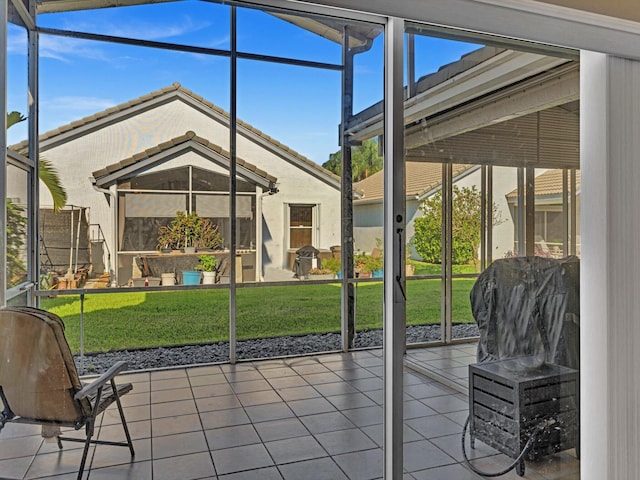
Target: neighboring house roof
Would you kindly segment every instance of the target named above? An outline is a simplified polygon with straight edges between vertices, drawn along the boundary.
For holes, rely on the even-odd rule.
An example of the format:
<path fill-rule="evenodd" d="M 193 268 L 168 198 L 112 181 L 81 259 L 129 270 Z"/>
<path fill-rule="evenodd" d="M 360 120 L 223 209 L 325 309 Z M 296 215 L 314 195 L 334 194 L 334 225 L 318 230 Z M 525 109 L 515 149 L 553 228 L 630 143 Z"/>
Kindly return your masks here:
<path fill-rule="evenodd" d="M 549 170 L 535 177 L 535 197 L 556 197 L 562 195 L 563 191 L 563 171 L 554 169 L 553 170 Z M 512 201 L 517 198 L 518 190 L 515 189 L 505 195 L 508 200 Z M 580 192 L 580 184 L 581 178 L 580 171 L 576 170 L 576 190 L 578 195 Z"/>
<path fill-rule="evenodd" d="M 193 131 L 189 131 L 184 134 L 120 161 L 92 173 L 93 177 L 92 183 L 103 188 L 116 183 L 119 179 L 129 177 L 158 164 L 181 155 L 188 150 L 195 150 L 216 163 L 228 168 L 230 163 L 230 153 L 219 146 L 197 135 Z M 277 193 L 277 178 L 258 168 L 254 165 L 237 157 L 236 162 L 238 175 L 247 180 L 262 187 L 271 193 Z"/>
<path fill-rule="evenodd" d="M 416 82 L 416 89 L 415 94 L 418 95 L 429 90 L 435 86 L 443 84 L 458 75 L 472 69 L 505 51 L 503 48 L 489 47 L 485 46 L 464 54 L 457 60 L 439 67 L 437 71 L 422 76 Z M 379 101 L 356 114 L 349 120 L 348 127 L 355 127 L 377 115 L 381 115 L 384 107 L 384 101 Z"/>
<path fill-rule="evenodd" d="M 421 199 L 430 194 L 441 186 L 442 182 L 442 163 L 420 162 L 405 162 L 406 191 L 406 198 L 412 198 Z M 359 204 L 379 202 L 383 200 L 384 190 L 384 171 L 381 170 L 359 182 L 354 184 L 354 189 L 361 193 L 361 198 L 354 199 L 354 203 Z M 475 165 L 462 165 L 458 164 L 453 166 L 453 176 L 454 180 L 462 175 L 470 173 L 479 167 Z"/>
<path fill-rule="evenodd" d="M 39 135 L 41 152 L 67 142 L 72 139 L 111 124 L 119 122 L 139 112 L 153 108 L 158 105 L 167 103 L 178 98 L 220 121 L 228 126 L 230 114 L 204 98 L 185 88 L 176 82 L 171 85 L 89 116 L 83 118 Z M 237 133 L 251 139 L 266 149 L 276 154 L 289 162 L 338 189 L 340 188 L 340 177 L 249 124 L 237 119 Z M 28 145 L 27 140 L 11 147 L 15 150 L 27 149 Z"/>

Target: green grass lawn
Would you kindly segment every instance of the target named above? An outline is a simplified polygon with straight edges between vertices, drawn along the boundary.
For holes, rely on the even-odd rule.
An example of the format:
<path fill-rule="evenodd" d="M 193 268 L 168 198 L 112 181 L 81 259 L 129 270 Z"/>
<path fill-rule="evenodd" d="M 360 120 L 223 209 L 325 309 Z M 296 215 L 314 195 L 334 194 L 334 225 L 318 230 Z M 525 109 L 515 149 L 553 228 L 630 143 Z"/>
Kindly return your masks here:
<path fill-rule="evenodd" d="M 415 266 L 415 275 L 440 275 L 442 272 L 442 266 L 439 264 L 432 264 L 414 260 L 412 260 L 409 262 Z M 473 274 L 477 273 L 475 265 L 452 265 L 452 271 L 454 275 L 461 274 Z"/>
<path fill-rule="evenodd" d="M 92 352 L 144 347 L 202 343 L 228 340 L 229 310 L 229 291 L 224 289 L 212 290 L 190 290 L 155 292 L 125 292 L 85 295 L 84 310 L 85 352 Z M 340 331 L 340 284 L 296 284 L 289 286 L 266 286 L 237 289 L 236 332 L 239 339 Z M 407 281 L 407 324 L 440 323 L 441 281 L 430 280 Z M 382 327 L 382 282 L 359 283 L 356 289 L 356 330 Z M 80 342 L 80 297 L 75 295 L 41 299 L 41 307 L 60 315 L 65 322 L 67 338 L 73 351 L 78 353 Z M 453 318 L 458 322 L 473 322 L 468 297 L 475 279 L 454 279 Z"/>

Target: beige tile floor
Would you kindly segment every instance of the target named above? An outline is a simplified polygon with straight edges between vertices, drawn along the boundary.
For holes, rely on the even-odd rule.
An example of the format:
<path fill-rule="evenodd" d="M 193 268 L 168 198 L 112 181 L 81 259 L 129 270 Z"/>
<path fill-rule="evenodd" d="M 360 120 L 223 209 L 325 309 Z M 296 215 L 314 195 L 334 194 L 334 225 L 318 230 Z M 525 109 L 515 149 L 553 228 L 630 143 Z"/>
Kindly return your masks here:
<path fill-rule="evenodd" d="M 382 478 L 382 414 L 383 390 L 381 349 L 342 354 L 331 354 L 226 365 L 206 366 L 126 374 L 123 379 L 134 384 L 134 391 L 123 398 L 125 412 L 136 448 L 136 456 L 132 460 L 126 447 L 92 446 L 85 478 L 93 480 L 109 479 L 172 480 L 217 479 L 367 480 Z M 431 349 L 408 350 L 407 359 L 412 368 L 405 368 L 404 479 L 467 480 L 482 478 L 470 472 L 463 462 L 460 445 L 461 430 L 468 411 L 467 397 L 463 392 L 465 366 L 475 351 L 475 346 L 464 345 Z M 15 479 L 46 478 L 64 480 L 76 478 L 81 444 L 67 444 L 61 452 L 55 444 L 42 442 L 38 427 L 8 424 L 0 434 L 0 478 Z M 525 478 L 536 480 L 579 480 L 579 464 L 572 449 L 527 465 Z M 495 471 L 510 463 L 508 458 L 479 443 L 472 453 L 475 464 L 483 470 Z M 100 421 L 99 438 L 117 440 L 123 437 L 115 410 L 107 410 Z M 448 380 L 448 386 L 411 369 L 420 365 L 435 377 Z M 512 472 L 500 478 L 509 479 L 521 478 Z"/>

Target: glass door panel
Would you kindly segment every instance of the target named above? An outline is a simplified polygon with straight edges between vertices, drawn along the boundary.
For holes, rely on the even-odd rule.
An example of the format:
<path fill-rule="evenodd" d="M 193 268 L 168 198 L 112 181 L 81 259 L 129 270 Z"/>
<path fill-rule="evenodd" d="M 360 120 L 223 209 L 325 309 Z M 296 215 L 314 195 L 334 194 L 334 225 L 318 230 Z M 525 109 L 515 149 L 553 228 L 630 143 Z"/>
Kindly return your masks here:
<path fill-rule="evenodd" d="M 334 269 L 324 269 L 333 259 L 332 246 L 341 244 L 340 199 L 340 180 L 322 166 L 339 147 L 335 129 L 340 122 L 341 75 L 339 71 L 316 64 L 319 49 L 327 54 L 324 58 L 334 58 L 332 51 L 340 51 L 340 44 L 321 37 L 314 37 L 315 48 L 300 45 L 295 39 L 307 32 L 295 23 L 306 22 L 307 17 L 237 8 L 238 49 L 248 53 L 282 54 L 281 61 L 237 59 L 237 113 L 236 134 L 238 179 L 244 171 L 254 191 L 255 205 L 251 216 L 242 215 L 242 204 L 249 194 L 238 191 L 236 198 L 236 225 L 250 221 L 255 231 L 255 241 L 249 246 L 242 244 L 242 235 L 238 234 L 236 248 L 236 307 L 235 318 L 238 359 L 249 359 L 339 350 L 341 346 L 341 288 Z M 254 43 L 257 32 L 263 32 L 266 27 L 278 32 L 271 42 Z M 299 66 L 298 60 L 311 64 Z"/>

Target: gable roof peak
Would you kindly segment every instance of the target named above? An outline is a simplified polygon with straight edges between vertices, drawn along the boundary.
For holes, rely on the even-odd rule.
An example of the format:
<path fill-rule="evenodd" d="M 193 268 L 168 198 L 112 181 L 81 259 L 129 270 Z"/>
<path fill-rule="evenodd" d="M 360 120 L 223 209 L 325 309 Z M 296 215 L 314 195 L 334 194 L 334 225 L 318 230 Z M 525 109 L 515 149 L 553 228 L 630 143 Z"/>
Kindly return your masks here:
<path fill-rule="evenodd" d="M 230 113 L 201 96 L 183 86 L 178 81 L 144 95 L 64 125 L 40 135 L 41 151 L 66 142 L 75 136 L 99 128 L 110 122 L 119 122 L 122 118 L 132 114 L 140 109 L 151 108 L 156 104 L 171 101 L 182 96 L 182 99 L 188 102 L 200 103 L 214 115 L 221 117 L 226 122 L 230 121 Z M 299 167 L 316 176 L 336 188 L 340 188 L 340 177 L 336 175 L 302 154 L 283 144 L 259 129 L 239 119 L 236 119 L 237 125 L 245 134 L 254 136 L 257 140 L 263 142 L 283 155 Z M 28 144 L 26 140 L 9 148 L 18 151 L 28 148 Z M 207 140 L 202 139 L 206 145 Z"/>
<path fill-rule="evenodd" d="M 216 154 L 230 162 L 231 154 L 218 145 L 203 138 L 190 130 L 185 133 L 155 146 L 136 153 L 129 157 L 105 167 L 92 173 L 92 183 L 103 188 L 118 181 L 124 175 L 129 175 L 135 172 L 139 172 L 160 163 L 165 160 L 168 152 L 175 148 L 192 148 L 194 142 L 204 147 L 210 152 L 206 155 L 213 160 Z M 255 174 L 254 177 L 261 177 L 261 183 L 273 193 L 277 193 L 277 178 L 253 164 L 236 156 L 236 164 L 243 172 Z"/>

